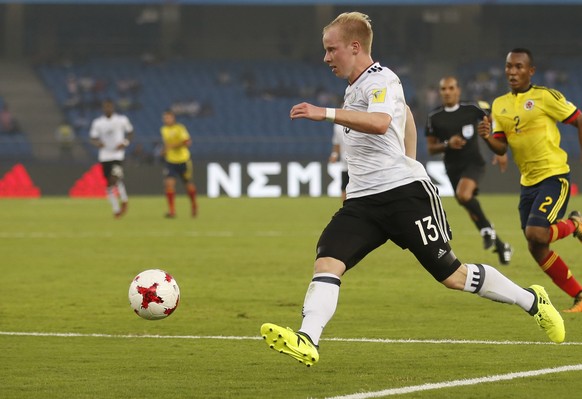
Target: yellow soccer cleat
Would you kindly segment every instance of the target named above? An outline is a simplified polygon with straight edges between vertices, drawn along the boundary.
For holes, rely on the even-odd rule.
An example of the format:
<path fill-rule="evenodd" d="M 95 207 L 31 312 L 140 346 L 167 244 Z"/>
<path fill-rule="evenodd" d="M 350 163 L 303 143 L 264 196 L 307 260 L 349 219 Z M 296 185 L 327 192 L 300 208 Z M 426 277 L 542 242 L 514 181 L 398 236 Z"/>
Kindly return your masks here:
<path fill-rule="evenodd" d="M 551 303 L 548 295 L 543 287 L 538 285 L 531 285 L 528 290 L 534 294 L 535 298 L 534 306 L 530 312 L 538 324 L 546 333 L 553 343 L 562 343 L 565 338 L 565 329 L 563 320 L 560 314 Z"/>
<path fill-rule="evenodd" d="M 316 363 L 319 359 L 319 354 L 316 346 L 312 343 L 308 337 L 300 333 L 295 332 L 289 328 L 284 328 L 274 324 L 266 323 L 260 327 L 261 335 L 271 349 L 290 356 L 309 367 Z"/>

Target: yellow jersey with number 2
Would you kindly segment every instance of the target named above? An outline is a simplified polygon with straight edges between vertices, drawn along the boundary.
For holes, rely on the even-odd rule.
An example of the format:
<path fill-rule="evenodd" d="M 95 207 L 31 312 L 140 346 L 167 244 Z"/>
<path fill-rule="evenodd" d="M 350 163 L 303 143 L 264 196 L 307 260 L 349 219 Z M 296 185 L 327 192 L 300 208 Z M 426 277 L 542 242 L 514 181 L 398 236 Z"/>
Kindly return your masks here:
<path fill-rule="evenodd" d="M 557 90 L 533 85 L 526 92 L 514 94 L 510 92 L 495 99 L 492 106 L 493 130 L 493 137 L 506 140 L 521 174 L 520 183 L 525 186 L 533 186 L 548 177 L 566 173 L 570 171 L 567 161 L 567 154 L 560 146 L 561 136 L 556 122 L 570 123 L 577 118 L 580 112 L 575 105 L 567 101 L 565 97 Z"/>

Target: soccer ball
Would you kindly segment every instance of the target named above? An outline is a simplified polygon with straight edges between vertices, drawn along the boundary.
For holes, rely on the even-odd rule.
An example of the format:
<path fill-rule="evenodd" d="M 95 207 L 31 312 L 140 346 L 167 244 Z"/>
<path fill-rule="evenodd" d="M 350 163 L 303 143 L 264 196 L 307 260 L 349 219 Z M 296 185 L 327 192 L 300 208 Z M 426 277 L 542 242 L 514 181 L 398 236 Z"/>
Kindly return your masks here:
<path fill-rule="evenodd" d="M 139 273 L 133 280 L 130 285 L 128 293 L 130 304 L 136 314 L 145 319 L 150 320 L 157 320 L 165 318 L 174 312 L 178 305 L 180 297 L 180 291 L 177 283 L 171 275 L 164 271 L 159 269 L 150 269 Z"/>

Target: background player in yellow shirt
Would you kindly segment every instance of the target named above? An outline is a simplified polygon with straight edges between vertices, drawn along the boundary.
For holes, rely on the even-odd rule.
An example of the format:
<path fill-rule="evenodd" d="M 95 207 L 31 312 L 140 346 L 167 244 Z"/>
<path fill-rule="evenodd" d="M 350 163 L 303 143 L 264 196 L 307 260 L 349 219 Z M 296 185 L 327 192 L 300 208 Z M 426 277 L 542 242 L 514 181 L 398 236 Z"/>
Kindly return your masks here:
<path fill-rule="evenodd" d="M 517 47 L 506 56 L 505 73 L 512 91 L 495 99 L 492 107 L 493 129 L 487 117 L 480 123 L 478 131 L 493 152 L 499 155 L 505 154 L 509 146 L 521 174 L 521 193 L 519 207 L 521 226 L 527 240 L 529 251 L 542 269 L 560 288 L 574 299 L 574 305 L 565 312 L 582 312 L 582 287 L 574 277 L 566 264 L 550 247 L 551 243 L 572 234 L 582 241 L 582 218 L 577 211 L 572 211 L 567 219 L 562 219 L 566 211 L 570 193 L 570 170 L 567 160 L 567 154 L 560 146 L 560 133 L 557 127 L 557 122 L 574 125 L 577 129 L 580 143 L 582 147 L 582 114 L 578 108 L 566 100 L 559 91 L 531 84 L 531 79 L 535 72 L 535 68 L 531 51 Z"/>
<path fill-rule="evenodd" d="M 191 213 L 192 217 L 197 216 L 196 185 L 193 182 L 193 167 L 190 152 L 188 148 L 191 144 L 191 139 L 187 130 L 184 125 L 176 122 L 175 114 L 172 111 L 168 110 L 163 113 L 163 121 L 164 125 L 161 129 L 161 134 L 163 142 L 164 148 L 163 152 L 165 161 L 164 176 L 164 187 L 169 209 L 165 217 L 172 218 L 176 217 L 175 206 L 175 193 L 176 179 L 179 177 L 185 185 L 186 190 L 191 202 Z"/>

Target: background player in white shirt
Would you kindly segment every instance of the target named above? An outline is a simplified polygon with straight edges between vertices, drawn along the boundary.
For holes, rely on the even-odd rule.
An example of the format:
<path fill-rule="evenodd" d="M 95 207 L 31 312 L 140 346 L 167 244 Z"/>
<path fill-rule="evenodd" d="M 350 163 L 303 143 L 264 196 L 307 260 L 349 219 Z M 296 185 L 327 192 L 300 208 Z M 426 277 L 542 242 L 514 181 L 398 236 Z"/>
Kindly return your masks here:
<path fill-rule="evenodd" d="M 125 150 L 129 145 L 129 141 L 133 133 L 133 127 L 129 120 L 125 115 L 121 115 L 114 112 L 115 109 L 112 101 L 108 99 L 102 103 L 103 115 L 93 120 L 90 131 L 90 137 L 91 143 L 99 149 L 98 159 L 103 168 L 103 173 L 107 181 L 107 197 L 111 204 L 114 216 L 117 218 L 121 217 L 127 210 L 128 204 L 128 196 L 123 180 L 124 173 L 122 164 L 125 157 Z"/>
<path fill-rule="evenodd" d="M 391 70 L 372 61 L 371 50 L 373 34 L 369 17 L 357 11 L 340 15 L 323 30 L 324 60 L 336 76 L 348 80 L 343 109 L 321 108 L 308 103 L 296 104 L 290 111 L 291 119 L 304 118 L 316 121 L 329 121 L 345 126 L 344 135 L 350 180 L 347 187 L 347 198 L 322 233 L 318 242 L 314 274 L 304 300 L 302 325 L 298 332 L 270 323 L 261 325 L 261 334 L 271 349 L 290 356 L 309 366 L 319 360 L 318 344 L 324 328 L 336 311 L 342 275 L 376 248 L 390 239 L 403 249 L 409 249 L 428 272 L 447 288 L 469 292 L 494 301 L 517 305 L 533 316 L 552 341 L 559 343 L 565 339 L 564 323 L 559 313 L 551 304 L 543 287 L 535 285 L 527 289 L 521 288 L 490 265 L 461 263 L 450 248 L 450 229 L 435 186 L 431 182 L 423 166 L 407 155 L 406 145 L 414 121 L 406 103 L 400 80 Z M 400 265 L 390 265 L 397 272 Z"/>
<path fill-rule="evenodd" d="M 344 127 L 335 123 L 333 126 L 332 147 L 332 151 L 328 159 L 329 163 L 339 163 L 341 170 L 341 198 L 343 202 L 346 198 L 346 189 L 349 179 L 346 157 L 343 141 L 343 131 Z"/>

